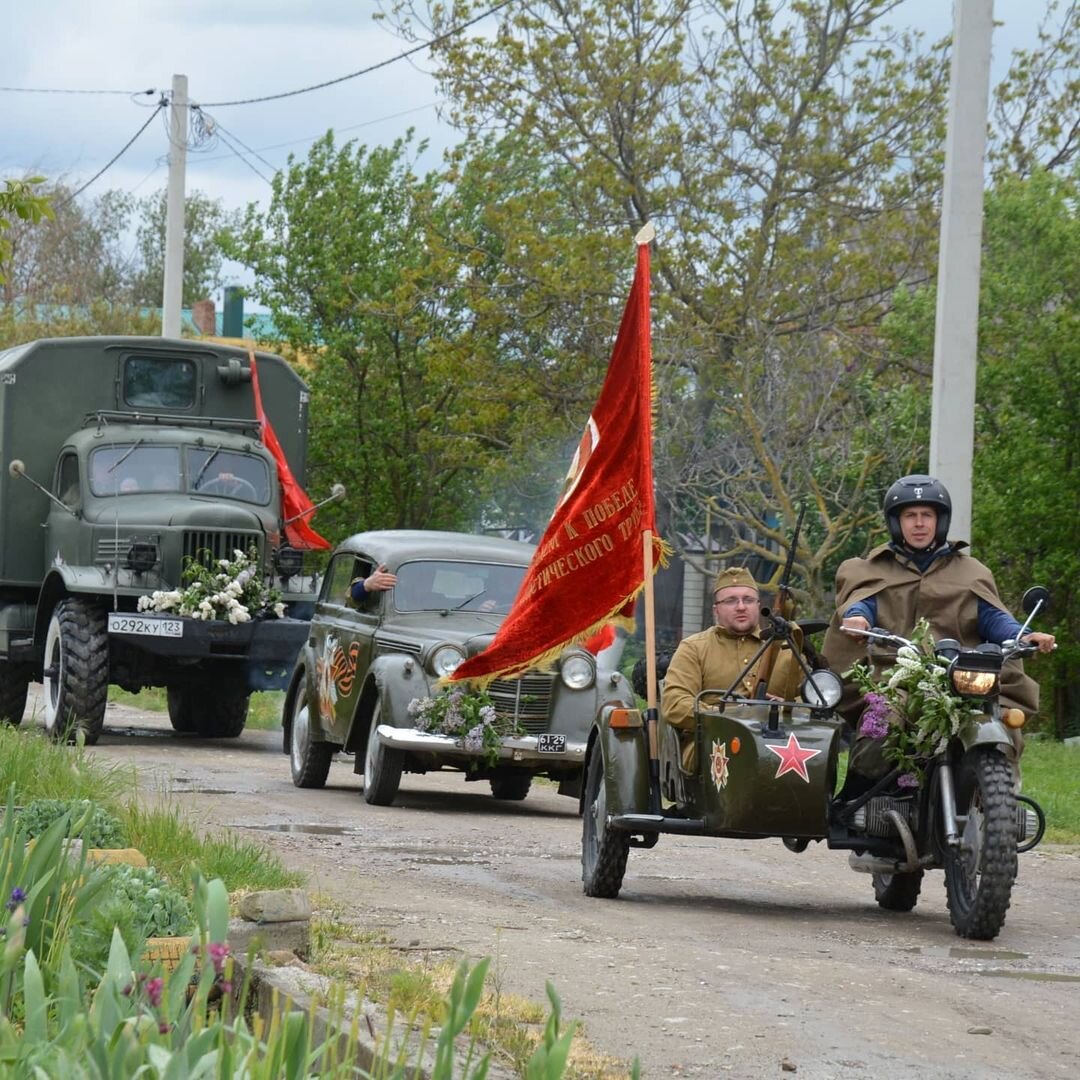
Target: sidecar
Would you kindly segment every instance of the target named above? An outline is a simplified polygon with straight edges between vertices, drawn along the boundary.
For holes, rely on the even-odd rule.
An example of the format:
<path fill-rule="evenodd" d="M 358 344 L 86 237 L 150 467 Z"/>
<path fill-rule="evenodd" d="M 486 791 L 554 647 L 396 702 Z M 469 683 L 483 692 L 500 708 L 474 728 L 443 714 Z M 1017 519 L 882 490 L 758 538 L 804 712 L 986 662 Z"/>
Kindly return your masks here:
<path fill-rule="evenodd" d="M 630 847 L 653 847 L 663 833 L 743 838 L 780 837 L 797 849 L 829 836 L 830 799 L 835 788 L 844 721 L 832 710 L 832 701 L 814 686 L 830 675 L 820 672 L 803 694 L 812 701 L 770 701 L 733 697 L 721 690 L 704 690 L 696 700 L 694 732 L 682 732 L 658 720 L 658 781 L 653 783 L 645 713 L 615 705 L 604 707 L 597 719 L 588 744 L 583 797 L 583 879 L 586 895 L 612 897 L 619 893 Z"/>

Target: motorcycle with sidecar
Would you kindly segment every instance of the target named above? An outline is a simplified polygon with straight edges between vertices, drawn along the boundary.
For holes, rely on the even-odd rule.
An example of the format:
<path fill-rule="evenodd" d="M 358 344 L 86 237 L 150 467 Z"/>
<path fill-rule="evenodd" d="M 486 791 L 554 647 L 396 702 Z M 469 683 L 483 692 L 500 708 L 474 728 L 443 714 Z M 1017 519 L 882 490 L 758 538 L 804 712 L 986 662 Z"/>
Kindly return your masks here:
<path fill-rule="evenodd" d="M 747 838 L 780 837 L 791 852 L 804 852 L 812 841 L 849 852 L 851 868 L 871 875 L 877 904 L 891 911 L 914 909 L 926 870 L 944 869 L 950 919 L 960 937 L 994 939 L 1004 921 L 1018 867 L 1017 854 L 1037 846 L 1045 829 L 1045 815 L 1036 802 L 1019 791 L 1022 713 L 1004 708 L 999 698 L 1001 668 L 1011 659 L 1035 651 L 1020 639 L 1049 598 L 1045 589 L 1029 589 L 1023 600 L 1028 619 L 1015 641 L 969 648 L 953 640 L 939 640 L 934 647 L 955 694 L 975 705 L 973 718 L 922 762 L 923 780 L 915 790 L 898 785 L 902 770 L 895 768 L 853 799 L 837 790 L 840 756 L 845 744 L 845 722 L 836 710 L 844 687 L 837 673 L 816 668 L 800 647 L 796 624 L 763 610 L 764 642 L 732 687 L 702 690 L 695 703 L 694 739 L 696 765 L 685 769 L 679 732 L 654 711 L 611 705 L 601 710 L 589 741 L 582 798 L 582 878 L 587 896 L 615 898 L 621 889 L 630 848 L 653 848 L 662 834 Z M 799 702 L 739 697 L 733 691 L 770 643 L 779 639 L 791 648 L 805 674 Z M 878 628 L 863 633 L 876 647 L 900 648 L 913 642 Z M 825 625 L 802 623 L 807 635 Z"/>

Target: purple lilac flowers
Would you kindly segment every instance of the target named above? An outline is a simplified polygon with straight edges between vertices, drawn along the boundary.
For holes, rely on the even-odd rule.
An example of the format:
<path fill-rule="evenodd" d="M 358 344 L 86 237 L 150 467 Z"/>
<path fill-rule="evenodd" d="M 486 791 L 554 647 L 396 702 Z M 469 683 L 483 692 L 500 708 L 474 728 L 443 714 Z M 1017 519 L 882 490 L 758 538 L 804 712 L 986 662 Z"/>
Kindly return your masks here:
<path fill-rule="evenodd" d="M 889 728 L 888 716 L 889 712 L 888 701 L 881 695 L 868 692 L 865 696 L 866 708 L 863 714 L 859 730 L 860 735 L 874 739 L 883 739 L 888 732 Z"/>

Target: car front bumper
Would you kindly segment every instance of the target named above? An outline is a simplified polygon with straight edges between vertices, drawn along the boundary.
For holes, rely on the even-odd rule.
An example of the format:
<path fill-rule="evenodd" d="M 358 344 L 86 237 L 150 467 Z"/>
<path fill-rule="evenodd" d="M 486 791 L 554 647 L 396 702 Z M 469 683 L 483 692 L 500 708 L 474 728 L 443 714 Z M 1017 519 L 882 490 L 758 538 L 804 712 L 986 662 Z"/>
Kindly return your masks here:
<path fill-rule="evenodd" d="M 556 764 L 583 766 L 588 743 L 567 738 L 565 749 L 559 753 L 538 750 L 538 736 L 504 736 L 496 751 L 498 761 L 517 765 L 547 767 Z M 381 744 L 387 747 L 408 752 L 431 754 L 444 758 L 464 762 L 485 756 L 465 749 L 460 740 L 450 736 L 420 732 L 414 729 L 397 728 L 387 725 L 379 725 L 376 730 Z"/>

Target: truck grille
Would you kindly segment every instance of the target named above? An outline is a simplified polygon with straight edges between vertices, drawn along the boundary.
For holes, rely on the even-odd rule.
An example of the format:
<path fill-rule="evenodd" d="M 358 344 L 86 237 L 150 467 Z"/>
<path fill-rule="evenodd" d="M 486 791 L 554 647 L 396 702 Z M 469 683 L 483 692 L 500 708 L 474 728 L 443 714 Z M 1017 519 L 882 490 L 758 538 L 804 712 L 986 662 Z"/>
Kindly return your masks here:
<path fill-rule="evenodd" d="M 529 735 L 543 734 L 549 730 L 549 721 L 554 695 L 554 685 L 557 674 L 527 674 L 516 680 L 495 680 L 487 688 L 499 716 L 515 718 Z"/>
<path fill-rule="evenodd" d="M 225 559 L 232 560 L 235 551 L 240 550 L 246 554 L 253 545 L 261 558 L 262 552 L 261 535 L 256 532 L 245 532 L 206 530 L 187 530 L 183 536 L 183 553 L 185 564 L 189 558 L 203 562 Z"/>

